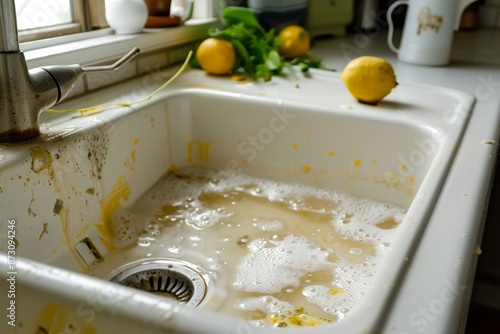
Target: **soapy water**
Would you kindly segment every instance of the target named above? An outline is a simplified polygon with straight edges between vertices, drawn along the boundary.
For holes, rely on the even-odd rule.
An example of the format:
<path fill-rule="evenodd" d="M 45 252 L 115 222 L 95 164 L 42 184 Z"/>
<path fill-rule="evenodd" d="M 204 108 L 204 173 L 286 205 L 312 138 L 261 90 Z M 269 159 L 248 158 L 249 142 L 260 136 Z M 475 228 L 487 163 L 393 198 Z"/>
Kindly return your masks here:
<path fill-rule="evenodd" d="M 190 252 L 197 252 L 204 255 L 206 260 L 200 264 L 213 275 L 215 281 L 229 282 L 224 288 L 228 291 L 227 298 L 217 307 L 221 312 L 246 319 L 255 325 L 280 327 L 295 326 L 314 326 L 342 319 L 355 311 L 391 242 L 406 212 L 402 208 L 364 198 L 356 198 L 342 192 L 271 181 L 238 174 L 215 178 L 209 170 L 191 169 L 167 174 L 130 207 L 118 209 L 112 216 L 116 237 L 115 246 L 119 248 L 141 247 L 150 255 L 181 258 Z"/>

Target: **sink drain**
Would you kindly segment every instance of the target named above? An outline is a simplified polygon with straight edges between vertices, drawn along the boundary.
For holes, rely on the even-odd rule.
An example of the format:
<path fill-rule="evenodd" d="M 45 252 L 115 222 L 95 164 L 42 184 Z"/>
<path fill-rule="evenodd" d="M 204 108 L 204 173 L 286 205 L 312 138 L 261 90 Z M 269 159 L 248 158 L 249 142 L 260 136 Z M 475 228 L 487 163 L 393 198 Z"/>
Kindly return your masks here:
<path fill-rule="evenodd" d="M 118 269 L 120 273 L 114 276 L 111 281 L 122 285 L 153 293 L 159 295 L 172 299 L 191 307 L 195 307 L 199 305 L 205 296 L 206 292 L 206 285 L 205 280 L 201 274 L 193 268 L 197 268 L 194 264 L 183 261 L 171 259 L 163 259 L 159 260 L 151 260 L 133 263 Z"/>

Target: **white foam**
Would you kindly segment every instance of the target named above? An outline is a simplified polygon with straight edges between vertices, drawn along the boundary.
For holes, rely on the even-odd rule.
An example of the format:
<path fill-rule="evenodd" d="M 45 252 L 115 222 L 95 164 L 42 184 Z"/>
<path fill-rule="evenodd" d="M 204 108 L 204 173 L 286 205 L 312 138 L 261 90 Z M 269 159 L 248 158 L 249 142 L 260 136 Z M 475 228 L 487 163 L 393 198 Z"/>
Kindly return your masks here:
<path fill-rule="evenodd" d="M 302 293 L 310 304 L 315 305 L 322 309 L 325 313 L 335 315 L 339 320 L 351 313 L 360 298 L 360 294 L 353 293 L 354 291 L 348 286 L 346 290 L 342 289 L 335 289 L 322 285 L 311 285 L 303 288 Z"/>
<path fill-rule="evenodd" d="M 329 269 L 333 269 L 333 263 L 327 260 L 329 253 L 323 250 L 314 243 L 302 236 L 296 235 L 287 235 L 284 239 L 279 241 L 263 239 L 258 239 L 251 242 L 248 246 L 250 253 L 241 259 L 236 269 L 233 282 L 233 287 L 237 290 L 249 292 L 266 293 L 278 293 L 283 289 L 290 286 L 299 286 L 301 277 L 308 273 Z"/>
<path fill-rule="evenodd" d="M 258 229 L 262 231 L 275 232 L 283 230 L 285 228 L 285 224 L 280 220 L 276 219 L 255 218 L 254 220 L 253 218 L 253 226 L 257 227 Z"/>
<path fill-rule="evenodd" d="M 295 311 L 296 307 L 288 302 L 282 301 L 272 296 L 266 295 L 259 297 L 252 297 L 244 298 L 236 300 L 234 305 L 235 309 L 243 311 L 260 311 L 268 314 L 281 313 L 285 313 Z"/>
<path fill-rule="evenodd" d="M 123 210 L 117 210 L 110 216 L 112 227 L 114 230 L 114 243 L 117 248 L 124 248 L 129 246 L 136 242 L 138 235 L 138 220 L 136 216 L 130 212 L 127 212 Z"/>
<path fill-rule="evenodd" d="M 204 229 L 208 228 L 212 226 L 216 223 L 222 218 L 227 215 L 222 214 L 216 210 L 188 210 L 187 214 L 185 217 L 185 223 L 197 229 Z"/>

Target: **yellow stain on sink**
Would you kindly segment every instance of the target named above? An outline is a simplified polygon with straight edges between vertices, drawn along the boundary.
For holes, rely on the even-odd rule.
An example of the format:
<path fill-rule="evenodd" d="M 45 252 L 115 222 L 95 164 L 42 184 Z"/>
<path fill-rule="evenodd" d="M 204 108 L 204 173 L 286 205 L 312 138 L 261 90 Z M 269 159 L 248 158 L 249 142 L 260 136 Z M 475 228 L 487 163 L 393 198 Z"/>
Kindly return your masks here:
<path fill-rule="evenodd" d="M 36 324 L 40 332 L 42 328 L 48 333 L 60 333 L 64 331 L 68 316 L 68 311 L 65 309 L 54 303 L 50 303 L 43 309 L 38 318 Z"/>
<path fill-rule="evenodd" d="M 49 169 L 52 165 L 53 159 L 51 153 L 44 148 L 42 147 L 36 146 L 38 147 L 34 147 L 30 148 L 30 152 L 32 160 L 31 163 L 31 168 L 34 172 L 38 174 L 40 172 L 45 169 Z"/>
<path fill-rule="evenodd" d="M 210 148 L 210 142 L 204 142 L 195 140 L 193 141 L 189 141 L 187 144 L 187 160 L 190 164 L 191 163 L 195 162 L 193 156 L 196 151 L 197 154 L 197 158 L 201 163 L 208 164 L 210 160 L 209 158 Z"/>
<path fill-rule="evenodd" d="M 87 224 L 86 224 L 76 233 L 75 238 L 78 240 L 82 239 L 86 234 L 87 233 L 91 230 L 92 226 L 93 225 Z"/>
<path fill-rule="evenodd" d="M 72 316 L 66 307 L 53 303 L 48 303 L 35 320 L 35 327 L 32 332 L 39 333 L 66 333 L 95 334 L 97 333 L 96 328 L 83 321 L 86 320 L 76 316 Z"/>
<path fill-rule="evenodd" d="M 354 166 L 357 167 L 361 166 L 362 162 L 360 159 L 355 159 L 353 162 Z"/>
<path fill-rule="evenodd" d="M 129 168 L 131 172 L 135 171 L 136 157 L 136 150 L 134 150 L 129 154 L 129 158 L 126 159 L 125 164 L 124 162 L 125 167 Z M 139 142 L 139 138 L 137 136 L 132 143 L 136 146 L 138 146 Z"/>
<path fill-rule="evenodd" d="M 111 223 L 111 214 L 121 206 L 121 200 L 128 200 L 131 193 L 130 187 L 128 183 L 125 179 L 123 175 L 120 175 L 117 179 L 112 187 L 111 191 L 107 195 L 101 202 L 101 218 L 102 224 L 96 226 L 101 235 L 109 239 L 113 238 L 115 234 L 114 228 Z M 109 251 L 115 249 L 111 242 L 106 242 L 106 240 L 102 240 L 104 244 Z"/>
<path fill-rule="evenodd" d="M 409 196 L 414 196 L 419 188 L 414 185 L 415 179 L 414 177 L 411 177 L 407 180 L 402 179 L 397 172 L 393 171 L 392 172 L 388 172 L 383 176 L 375 176 L 367 174 L 362 174 L 357 170 L 354 172 L 349 172 L 340 174 L 343 175 L 349 179 L 357 181 L 367 181 L 379 184 L 382 184 L 391 189 L 401 191 L 405 193 Z"/>
<path fill-rule="evenodd" d="M 124 164 L 125 166 L 125 167 L 129 168 L 131 172 L 135 171 L 136 157 L 136 152 L 135 150 L 131 152 L 129 156 L 131 157 L 129 159 L 128 157 Z"/>
<path fill-rule="evenodd" d="M 175 164 L 171 164 L 168 169 L 168 173 L 178 174 L 178 168 Z"/>
<path fill-rule="evenodd" d="M 306 165 L 302 167 L 302 170 L 304 174 L 305 174 L 309 173 L 312 167 L 308 165 Z"/>
<path fill-rule="evenodd" d="M 332 157 L 336 154 L 335 153 L 334 151 L 328 151 L 327 154 Z"/>

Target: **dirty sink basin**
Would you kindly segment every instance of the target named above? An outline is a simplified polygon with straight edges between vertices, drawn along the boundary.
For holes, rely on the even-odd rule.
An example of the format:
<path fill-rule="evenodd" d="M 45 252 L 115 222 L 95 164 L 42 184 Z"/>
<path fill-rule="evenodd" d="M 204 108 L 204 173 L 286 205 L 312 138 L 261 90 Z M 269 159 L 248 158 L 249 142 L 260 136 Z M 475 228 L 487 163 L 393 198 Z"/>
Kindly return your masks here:
<path fill-rule="evenodd" d="M 391 296 L 396 293 L 407 262 L 417 248 L 453 160 L 474 103 L 473 96 L 447 88 L 401 84 L 378 106 L 359 104 L 349 95 L 336 74 L 313 70 L 311 79 L 298 74 L 263 84 L 208 77 L 202 72 L 190 69 L 171 86 L 150 100 L 130 108 L 114 108 L 85 118 L 76 113 L 61 116 L 42 115 L 42 137 L 29 143 L 0 146 L 0 203 L 3 232 L 1 252 L 16 251 L 1 257 L 1 291 L 14 289 L 15 297 L 2 300 L 2 310 L 10 307 L 16 327 L 2 321 L 1 333 L 112 333 L 218 333 L 265 333 L 281 330 L 293 333 L 376 333 L 391 305 Z M 143 89 L 144 77 L 61 106 L 79 108 L 110 101 L 127 102 Z"/>

